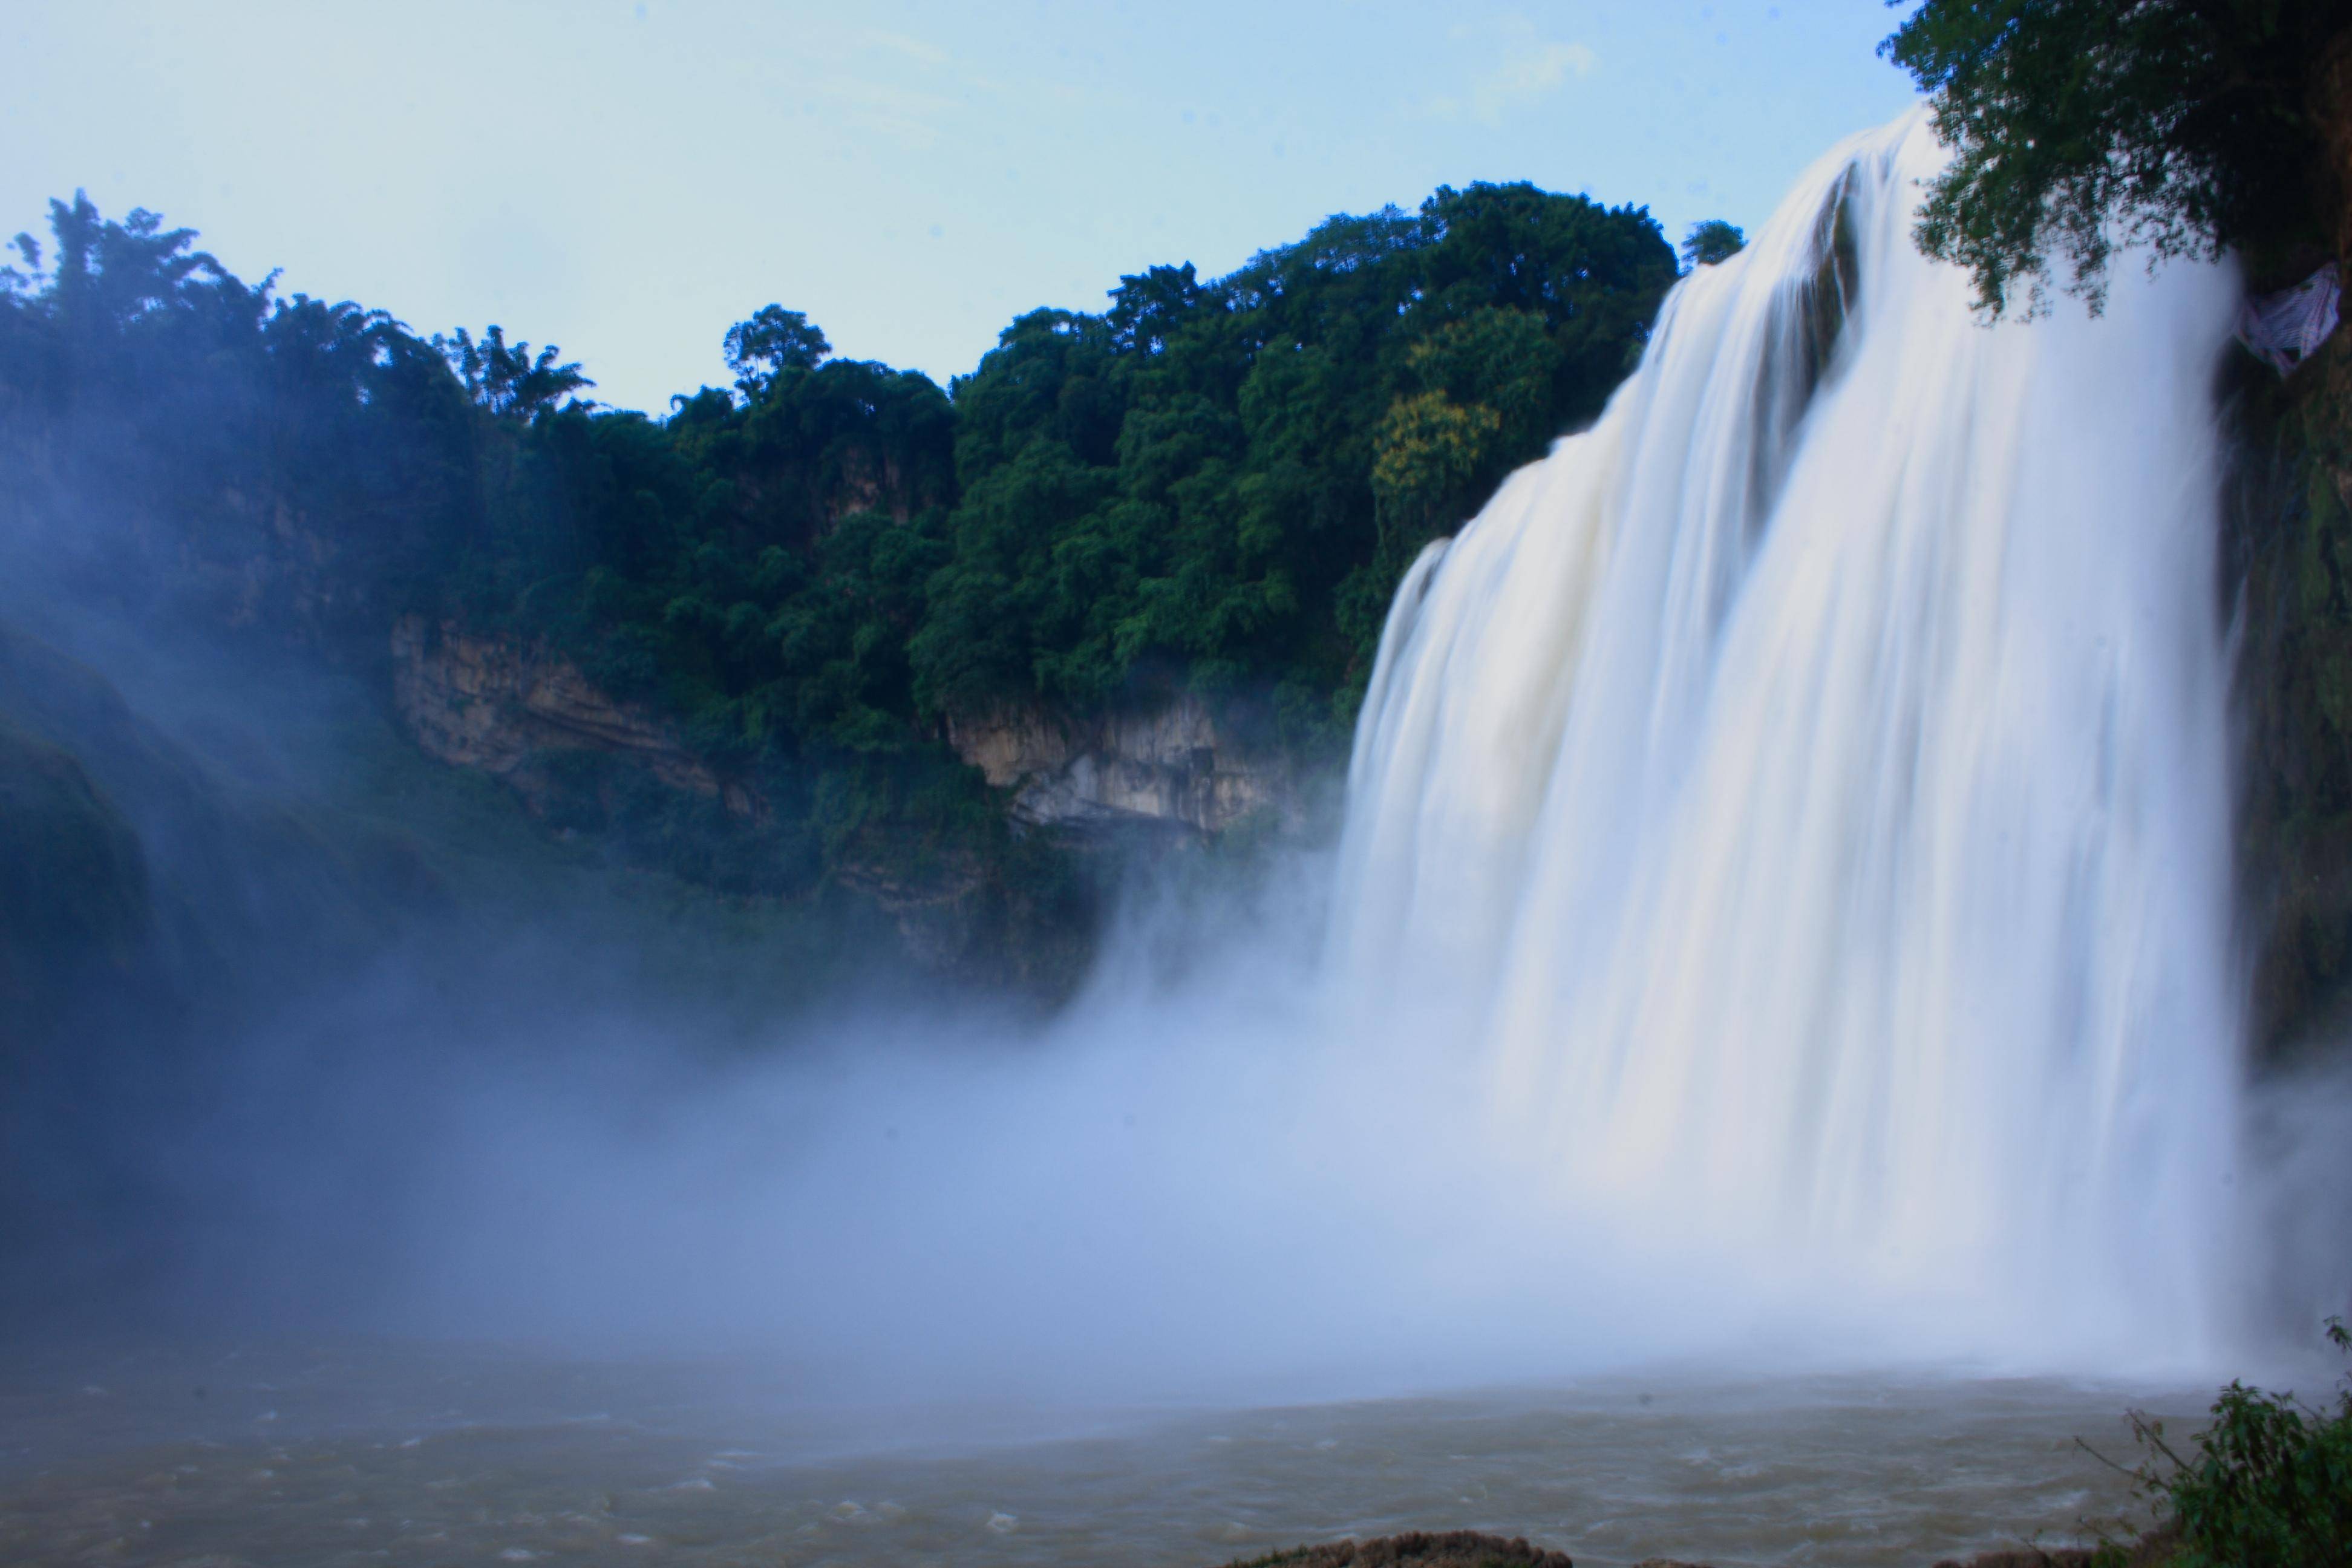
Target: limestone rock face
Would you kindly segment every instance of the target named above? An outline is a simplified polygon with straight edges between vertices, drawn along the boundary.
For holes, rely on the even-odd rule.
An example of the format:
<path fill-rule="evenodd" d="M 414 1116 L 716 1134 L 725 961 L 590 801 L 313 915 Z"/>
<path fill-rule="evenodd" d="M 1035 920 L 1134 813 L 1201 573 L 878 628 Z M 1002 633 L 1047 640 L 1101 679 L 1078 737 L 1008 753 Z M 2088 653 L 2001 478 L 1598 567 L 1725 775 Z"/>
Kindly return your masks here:
<path fill-rule="evenodd" d="M 1076 717 L 1032 704 L 1006 705 L 982 715 L 953 718 L 949 722 L 949 739 L 961 760 L 981 769 L 991 785 L 1013 791 L 1012 810 L 1016 819 L 1031 825 L 1093 829 L 1160 826 L 1213 837 L 1244 818 L 1265 811 L 1289 817 L 1296 810 L 1288 762 L 1278 755 L 1245 751 L 1221 731 L 1214 714 L 1199 698 L 1185 692 L 1162 704 Z"/>
<path fill-rule="evenodd" d="M 547 787 L 539 763 L 551 752 L 599 752 L 630 759 L 673 789 L 720 800 L 730 814 L 748 818 L 764 815 L 760 798 L 745 785 L 722 780 L 682 745 L 676 733 L 651 712 L 607 695 L 572 662 L 543 646 L 470 634 L 454 623 L 432 624 L 411 615 L 396 621 L 392 637 L 394 704 L 402 721 L 420 748 L 438 761 L 499 776 L 536 807 Z"/>

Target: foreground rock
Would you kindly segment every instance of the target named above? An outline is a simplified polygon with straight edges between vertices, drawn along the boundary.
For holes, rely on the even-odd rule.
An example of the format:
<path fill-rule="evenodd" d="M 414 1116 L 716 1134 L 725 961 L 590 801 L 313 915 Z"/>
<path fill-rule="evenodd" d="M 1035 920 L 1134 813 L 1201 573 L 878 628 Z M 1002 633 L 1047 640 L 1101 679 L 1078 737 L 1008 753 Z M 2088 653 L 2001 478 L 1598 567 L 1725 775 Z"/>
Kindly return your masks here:
<path fill-rule="evenodd" d="M 1524 1538 L 1505 1538 L 1471 1531 L 1412 1532 L 1360 1542 L 1351 1540 L 1318 1546 L 1294 1548 L 1232 1564 L 1229 1568 L 1574 1568 L 1568 1554 L 1531 1546 Z M 2097 1555 L 2087 1549 L 2023 1547 L 1986 1552 L 1968 1560 L 1940 1560 L 1933 1568 L 2092 1568 Z M 2125 1560 L 2126 1568 L 2152 1568 L 2167 1560 L 2170 1541 L 2162 1537 L 2147 1540 Z M 1706 1568 L 1677 1560 L 1652 1557 L 1634 1568 Z"/>
<path fill-rule="evenodd" d="M 2172 1529 L 2166 1528 L 2148 1532 L 2116 1556 L 2103 1557 L 2090 1549 L 2023 1547 L 1986 1552 L 1967 1560 L 1946 1560 L 1937 1563 L 1934 1568 L 2091 1568 L 2104 1561 L 2116 1568 L 2160 1568 L 2172 1560 L 2179 1541 Z"/>
<path fill-rule="evenodd" d="M 1565 1554 L 1531 1546 L 1523 1537 L 1508 1539 L 1470 1531 L 1412 1532 L 1361 1542 L 1349 1540 L 1318 1546 L 1293 1548 L 1235 1564 L 1234 1568 L 1572 1568 L 1571 1559 Z"/>

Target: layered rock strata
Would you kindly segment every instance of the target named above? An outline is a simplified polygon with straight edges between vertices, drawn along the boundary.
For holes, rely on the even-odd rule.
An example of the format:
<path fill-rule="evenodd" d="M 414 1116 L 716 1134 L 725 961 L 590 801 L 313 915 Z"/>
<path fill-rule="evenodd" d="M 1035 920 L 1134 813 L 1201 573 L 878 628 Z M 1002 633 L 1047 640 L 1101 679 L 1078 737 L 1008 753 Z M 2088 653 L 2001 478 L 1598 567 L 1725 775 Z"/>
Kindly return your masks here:
<path fill-rule="evenodd" d="M 1034 705 L 1007 704 L 983 714 L 950 720 L 949 739 L 961 760 L 981 769 L 991 786 L 1012 791 L 1011 811 L 1016 821 L 1032 826 L 1095 830 L 1159 826 L 1211 837 L 1245 819 L 1269 813 L 1287 822 L 1297 811 L 1288 762 L 1277 754 L 1245 750 L 1222 731 L 1208 705 L 1186 692 L 1160 704 L 1076 717 Z"/>
<path fill-rule="evenodd" d="M 730 815 L 751 820 L 764 815 L 763 803 L 749 785 L 721 778 L 684 746 L 675 731 L 645 708 L 615 700 L 594 684 L 575 663 L 544 646 L 471 634 L 457 625 L 410 615 L 396 621 L 391 642 L 394 704 L 400 720 L 422 751 L 444 763 L 485 773 L 506 782 L 535 810 L 542 805 L 550 784 L 543 765 L 551 753 L 595 751 L 635 762 L 672 789 L 719 800 Z"/>

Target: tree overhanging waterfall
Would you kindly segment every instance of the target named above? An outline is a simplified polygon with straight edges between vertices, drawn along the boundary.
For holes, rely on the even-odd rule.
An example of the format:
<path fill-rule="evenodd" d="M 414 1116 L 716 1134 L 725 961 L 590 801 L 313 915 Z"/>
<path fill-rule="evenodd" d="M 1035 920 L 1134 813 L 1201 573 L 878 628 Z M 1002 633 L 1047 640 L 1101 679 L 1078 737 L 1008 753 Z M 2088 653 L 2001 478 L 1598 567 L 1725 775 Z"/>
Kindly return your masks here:
<path fill-rule="evenodd" d="M 1594 426 L 1512 478 L 1477 518 L 1416 563 L 1392 606 L 1354 744 L 1330 958 L 1354 1002 L 1431 1021 L 1490 1098 L 1497 1140 L 1560 1198 L 1664 1234 L 1838 1260 L 1839 1275 L 1901 1289 L 2003 1278 L 2086 1336 L 2160 1321 L 2176 1347 L 2214 1331 L 2234 1154 L 2239 979 L 2231 950 L 2226 643 L 2215 591 L 2219 444 L 2209 389 L 2233 300 L 2225 269 L 2177 265 L 2122 280 L 2107 310 L 1988 327 L 1971 316 L 1967 277 L 1922 258 L 1910 237 L 1919 185 L 1943 156 L 1922 116 L 1844 142 L 1810 170 L 1750 247 L 1674 290 L 1636 373 Z"/>

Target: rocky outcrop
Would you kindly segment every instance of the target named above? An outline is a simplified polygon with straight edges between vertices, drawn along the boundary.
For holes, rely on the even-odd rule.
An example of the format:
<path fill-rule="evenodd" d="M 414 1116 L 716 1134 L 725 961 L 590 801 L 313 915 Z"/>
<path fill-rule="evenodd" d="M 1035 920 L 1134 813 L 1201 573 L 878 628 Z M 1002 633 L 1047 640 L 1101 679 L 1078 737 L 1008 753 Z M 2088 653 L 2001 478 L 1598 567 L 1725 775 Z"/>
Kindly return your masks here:
<path fill-rule="evenodd" d="M 634 762 L 671 789 L 719 800 L 732 816 L 751 820 L 765 816 L 764 803 L 749 785 L 721 778 L 683 745 L 674 730 L 642 707 L 615 700 L 597 687 L 576 664 L 542 644 L 472 634 L 457 625 L 408 615 L 395 623 L 391 642 L 394 708 L 420 749 L 443 763 L 485 773 L 507 782 L 533 810 L 542 810 L 552 785 L 550 761 L 565 753 L 598 752 Z"/>
<path fill-rule="evenodd" d="M 180 568 L 201 591 L 209 593 L 226 624 L 237 628 L 270 627 L 314 643 L 325 640 L 331 627 L 354 608 L 345 601 L 358 596 L 339 558 L 342 552 L 285 499 L 251 497 L 232 488 L 220 497 L 224 512 L 244 521 L 243 552 L 219 560 L 205 560 L 191 543 L 180 552 Z"/>
<path fill-rule="evenodd" d="M 2253 1046 L 2266 1055 L 2342 1032 L 2352 1000 L 2352 311 L 2328 341 L 2283 378 L 2248 356 L 2233 355 L 2226 404 L 2239 439 L 2225 521 L 2226 587 L 2240 648 L 2237 704 L 2242 731 L 2238 867 L 2251 966 L 2249 1010 Z M 2322 237 L 2331 236 L 2340 277 L 2352 260 L 2352 29 L 2344 30 L 2314 68 L 2308 110 L 2324 157 L 2315 185 Z M 2301 249 L 2273 259 L 2252 280 L 2261 290 L 2298 283 L 2325 255 Z"/>
<path fill-rule="evenodd" d="M 851 447 L 841 454 L 835 484 L 823 504 L 826 526 L 838 525 L 845 517 L 863 512 L 880 512 L 903 524 L 908 521 L 916 508 L 916 498 L 898 459 L 886 450 L 878 452 L 861 447 Z"/>
<path fill-rule="evenodd" d="M 1352 1540 L 1276 1552 L 1234 1564 L 1231 1568 L 1574 1568 L 1568 1554 L 1533 1546 L 1523 1537 L 1506 1538 L 1466 1531 L 1437 1532 L 1416 1531 L 1360 1542 Z"/>
<path fill-rule="evenodd" d="M 603 690 L 576 662 L 547 645 L 410 615 L 395 623 L 391 644 L 393 704 L 402 726 L 428 757 L 499 779 L 551 827 L 603 843 L 618 859 L 702 880 L 713 865 L 726 869 L 738 891 L 809 893 L 812 874 L 855 896 L 894 925 L 906 955 L 932 974 L 1041 995 L 1066 995 L 1084 973 L 1120 854 L 1076 853 L 1202 842 L 1247 821 L 1294 828 L 1301 816 L 1292 760 L 1277 751 L 1237 743 L 1223 715 L 1190 694 L 1081 718 L 1015 705 L 948 725 L 954 752 L 1002 792 L 1013 832 L 957 836 L 886 820 L 866 821 L 827 846 L 821 874 L 792 845 L 806 825 L 778 818 L 754 786 L 724 775 L 688 748 L 665 715 Z"/>
<path fill-rule="evenodd" d="M 2333 340 L 2283 381 L 2247 357 L 2237 361 L 2238 473 L 2229 493 L 2227 541 L 2241 652 L 2237 675 L 2242 738 L 2238 859 L 2252 961 L 2250 1021 L 2257 1049 L 2273 1051 L 2311 1034 L 2352 992 L 2352 332 L 2340 326 Z"/>
<path fill-rule="evenodd" d="M 1319 1546 L 1297 1548 L 1229 1564 L 1227 1568 L 1574 1568 L 1567 1553 L 1534 1547 L 1525 1539 L 1466 1531 L 1412 1532 L 1360 1542 L 1349 1540 Z M 1987 1552 L 1967 1561 L 1943 1560 L 1935 1568 L 2090 1568 L 2099 1555 L 2086 1548 L 2042 1548 L 2030 1546 Z M 2173 1543 L 2169 1535 L 2160 1532 L 2112 1559 L 2124 1568 L 2154 1568 L 2167 1559 Z M 1675 1559 L 1646 1558 L 1634 1568 L 1706 1568 Z"/>
<path fill-rule="evenodd" d="M 1138 706 L 1080 718 L 1032 704 L 1007 704 L 983 715 L 950 720 L 949 738 L 961 759 L 981 769 L 990 785 L 1013 792 L 1011 812 L 1023 824 L 1082 830 L 1161 827 L 1212 837 L 1244 819 L 1269 815 L 1289 824 L 1298 814 L 1291 763 L 1276 751 L 1244 749 L 1222 731 L 1209 705 L 1189 692 L 1153 707 Z"/>

